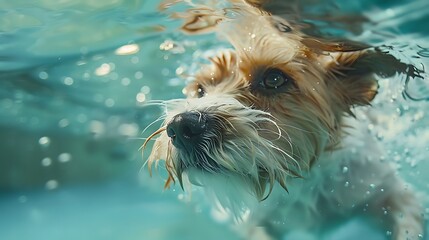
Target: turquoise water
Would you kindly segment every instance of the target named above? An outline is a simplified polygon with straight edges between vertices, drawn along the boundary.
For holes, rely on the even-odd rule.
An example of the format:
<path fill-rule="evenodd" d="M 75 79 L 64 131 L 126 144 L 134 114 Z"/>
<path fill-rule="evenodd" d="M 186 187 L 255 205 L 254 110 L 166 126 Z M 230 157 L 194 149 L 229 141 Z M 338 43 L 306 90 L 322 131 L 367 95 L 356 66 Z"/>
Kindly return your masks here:
<path fill-rule="evenodd" d="M 144 105 L 150 100 L 180 98 L 186 81 L 177 75 L 193 72 L 203 57 L 215 49 L 228 46 L 210 36 L 186 36 L 176 30 L 180 23 L 157 10 L 158 1 L 126 0 L 64 0 L 12 1 L 0 0 L 0 239 L 14 240 L 33 239 L 49 240 L 54 239 L 238 239 L 229 226 L 211 213 L 205 204 L 198 201 L 197 195 L 191 203 L 185 203 L 181 190 L 176 186 L 169 191 L 162 191 L 163 172 L 150 179 L 146 171 L 139 172 L 144 160 L 138 149 L 151 130 L 142 131 L 163 113 L 159 108 Z M 391 54 L 426 71 L 429 65 L 429 4 L 428 0 L 400 1 L 325 1 L 298 1 L 302 22 L 315 24 L 314 34 L 344 37 L 379 46 L 392 46 Z M 399 173 L 423 193 L 429 193 L 429 131 L 428 122 L 429 76 L 423 72 L 424 79 L 407 79 L 403 76 L 381 80 L 380 93 L 373 104 L 380 112 L 379 125 L 367 127 L 389 150 L 385 158 L 397 162 L 401 167 Z M 385 234 L 376 231 L 359 219 L 353 219 L 328 232 L 322 239 L 348 239 L 365 234 L 366 239 L 385 239 Z M 332 21 L 324 17 L 328 13 L 335 17 L 360 16 L 361 21 Z M 288 239 L 318 239 L 308 233 L 293 233 Z M 404 96 L 405 82 L 409 96 Z M 173 47 L 165 51 L 167 44 Z M 425 212 L 429 214 L 429 203 Z"/>

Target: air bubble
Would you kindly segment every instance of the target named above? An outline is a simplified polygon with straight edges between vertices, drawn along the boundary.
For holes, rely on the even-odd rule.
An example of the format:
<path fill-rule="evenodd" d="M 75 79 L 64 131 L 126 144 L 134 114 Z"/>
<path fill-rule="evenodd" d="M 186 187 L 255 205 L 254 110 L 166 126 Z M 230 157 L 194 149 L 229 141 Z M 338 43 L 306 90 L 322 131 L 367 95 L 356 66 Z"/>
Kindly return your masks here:
<path fill-rule="evenodd" d="M 48 147 L 50 144 L 50 138 L 45 136 L 43 137 L 41 137 L 38 142 L 39 142 L 39 144 L 43 147 Z"/>
<path fill-rule="evenodd" d="M 383 141 L 384 137 L 383 133 L 379 132 L 376 134 L 376 138 L 381 141 L 382 139 Z"/>
<path fill-rule="evenodd" d="M 348 171 L 348 167 L 343 167 L 342 171 L 343 173 L 347 173 Z"/>
<path fill-rule="evenodd" d="M 105 105 L 108 107 L 112 107 L 116 104 L 115 103 L 114 99 L 110 98 L 109 98 L 105 100 Z"/>
<path fill-rule="evenodd" d="M 137 79 L 142 79 L 144 75 L 143 72 L 139 71 L 137 71 L 136 73 L 135 71 L 134 78 Z"/>
<path fill-rule="evenodd" d="M 178 196 L 178 200 L 184 200 L 184 194 L 180 193 L 181 194 L 178 194 L 177 198 Z"/>
<path fill-rule="evenodd" d="M 52 163 L 52 162 L 51 158 L 47 157 L 45 158 L 43 158 L 41 162 L 42 166 L 47 167 L 51 165 Z"/>
<path fill-rule="evenodd" d="M 130 84 L 131 80 L 128 78 L 125 78 L 121 79 L 121 84 L 124 86 L 128 86 Z"/>
<path fill-rule="evenodd" d="M 57 180 L 51 180 L 47 181 L 45 185 L 46 189 L 50 190 L 54 190 L 54 189 L 58 188 L 59 184 Z"/>
<path fill-rule="evenodd" d="M 47 72 L 43 71 L 39 72 L 39 75 L 38 75 L 40 79 L 44 80 L 48 79 L 49 76 Z"/>
<path fill-rule="evenodd" d="M 160 45 L 160 50 L 167 51 L 168 51 L 174 54 L 180 54 L 185 52 L 185 49 L 183 45 L 177 42 L 175 42 L 171 40 L 166 40 L 161 44 Z"/>
<path fill-rule="evenodd" d="M 140 49 L 138 45 L 136 44 L 128 44 L 120 47 L 115 50 L 115 54 L 120 55 L 129 55 L 137 53 Z"/>
<path fill-rule="evenodd" d="M 133 56 L 130 61 L 131 61 L 131 63 L 135 64 L 139 63 L 140 60 L 139 57 L 135 56 Z"/>
<path fill-rule="evenodd" d="M 185 68 L 181 66 L 182 67 L 178 67 L 175 72 L 177 74 L 175 75 L 180 75 L 184 73 L 185 69 Z"/>
<path fill-rule="evenodd" d="M 149 94 L 150 92 L 150 87 L 146 86 L 143 86 L 140 90 L 141 93 L 145 94 Z"/>
<path fill-rule="evenodd" d="M 166 68 L 164 68 L 163 70 L 162 68 L 161 74 L 164 76 L 168 76 L 170 74 L 170 70 Z"/>
<path fill-rule="evenodd" d="M 101 65 L 94 71 L 95 75 L 100 76 L 104 76 L 110 73 L 112 69 L 111 67 L 112 66 L 106 63 L 104 63 Z"/>
<path fill-rule="evenodd" d="M 65 85 L 69 86 L 73 85 L 74 81 L 73 78 L 69 77 L 65 77 L 63 81 Z"/>
<path fill-rule="evenodd" d="M 58 124 L 59 126 L 59 127 L 63 128 L 67 127 L 70 123 L 68 119 L 61 119 Z"/>
<path fill-rule="evenodd" d="M 84 114 L 79 114 L 77 117 L 77 121 L 81 123 L 85 123 L 88 119 L 86 115 Z"/>
<path fill-rule="evenodd" d="M 146 99 L 146 95 L 143 93 L 138 93 L 136 96 L 136 101 L 140 103 L 143 103 Z"/>
<path fill-rule="evenodd" d="M 73 156 L 69 153 L 61 153 L 58 157 L 58 161 L 62 163 L 65 163 L 71 161 L 72 157 Z"/>

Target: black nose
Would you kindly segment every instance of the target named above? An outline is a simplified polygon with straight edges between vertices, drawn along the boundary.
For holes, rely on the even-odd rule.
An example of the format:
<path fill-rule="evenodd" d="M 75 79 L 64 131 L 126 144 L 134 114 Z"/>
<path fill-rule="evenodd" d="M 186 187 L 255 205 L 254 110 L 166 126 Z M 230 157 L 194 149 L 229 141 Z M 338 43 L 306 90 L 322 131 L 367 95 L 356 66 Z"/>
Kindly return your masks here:
<path fill-rule="evenodd" d="M 174 146 L 180 149 L 192 149 L 194 145 L 202 139 L 202 136 L 206 129 L 207 125 L 207 118 L 206 114 L 197 112 L 185 112 L 177 115 L 173 117 L 172 121 L 167 125 L 167 134 L 172 140 Z"/>

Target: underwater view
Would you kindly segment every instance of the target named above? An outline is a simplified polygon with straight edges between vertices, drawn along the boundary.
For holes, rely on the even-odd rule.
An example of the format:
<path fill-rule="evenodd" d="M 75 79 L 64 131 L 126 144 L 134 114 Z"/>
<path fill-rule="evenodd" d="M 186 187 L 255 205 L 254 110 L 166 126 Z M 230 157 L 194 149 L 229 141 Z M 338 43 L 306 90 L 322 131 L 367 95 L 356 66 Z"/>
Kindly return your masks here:
<path fill-rule="evenodd" d="M 186 97 L 187 88 L 203 65 L 219 52 L 236 47 L 225 37 L 189 21 L 189 16 L 196 13 L 199 19 L 207 17 L 206 6 L 216 9 L 207 22 L 217 24 L 219 16 L 235 19 L 235 9 L 229 5 L 240 0 L 223 1 L 201 0 L 166 1 L 150 0 L 0 0 L 0 240 L 68 240 L 74 239 L 97 240 L 138 240 L 248 239 L 237 231 L 233 217 L 213 209 L 199 188 L 190 189 L 172 174 L 169 165 L 161 162 L 149 171 L 151 150 L 159 128 L 172 138 L 173 134 L 162 127 L 166 114 L 166 103 Z M 361 154 L 395 166 L 396 174 L 407 182 L 407 187 L 416 191 L 424 210 L 418 213 L 425 219 L 425 230 L 417 239 L 428 239 L 429 199 L 429 0 L 283 0 L 281 7 L 268 5 L 267 10 L 288 20 L 301 27 L 306 35 L 329 39 L 346 39 L 356 43 L 359 49 L 371 46 L 383 53 L 387 53 L 406 65 L 407 70 L 390 73 L 377 72 L 378 88 L 369 106 L 357 106 L 357 112 L 372 108 L 376 114 L 368 122 L 363 122 L 366 134 L 373 136 L 386 150 L 382 156 L 368 156 L 370 152 Z M 321 234 L 308 231 L 292 231 L 282 235 L 280 239 L 296 240 L 391 239 L 392 231 L 381 228 L 366 218 L 355 217 L 325 223 Z M 189 27 L 204 28 L 202 32 L 184 28 L 184 21 Z M 382 64 L 376 61 L 368 64 L 375 68 Z M 290 32 L 289 26 L 284 25 L 282 30 Z M 254 235 L 252 239 L 268 239 Z M 250 32 L 247 38 L 255 38 Z M 266 189 L 262 186 L 262 196 Z M 234 29 L 227 33 L 233 35 Z"/>

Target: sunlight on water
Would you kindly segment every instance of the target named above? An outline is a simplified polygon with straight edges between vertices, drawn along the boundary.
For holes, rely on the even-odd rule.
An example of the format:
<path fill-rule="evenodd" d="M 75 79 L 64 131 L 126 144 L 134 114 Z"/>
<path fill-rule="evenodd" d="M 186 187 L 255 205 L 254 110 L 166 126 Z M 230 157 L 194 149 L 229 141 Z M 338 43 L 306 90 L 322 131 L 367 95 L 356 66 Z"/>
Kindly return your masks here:
<path fill-rule="evenodd" d="M 170 17 L 168 13 L 186 11 L 186 4 L 181 3 L 162 12 L 158 10 L 159 1 L 127 0 L 67 0 L 61 1 L 45 0 L 0 1 L 0 127 L 2 139 L 0 147 L 3 156 L 0 161 L 0 239 L 16 240 L 33 239 L 238 239 L 222 213 L 211 212 L 206 204 L 197 200 L 202 199 L 196 192 L 191 204 L 185 204 L 187 197 L 177 185 L 169 191 L 162 193 L 162 180 L 167 177 L 162 170 L 151 179 L 143 168 L 143 184 L 138 183 L 139 171 L 147 156 L 142 157 L 139 149 L 148 135 L 159 126 L 160 122 L 154 122 L 164 113 L 153 101 L 182 98 L 183 88 L 197 69 L 219 50 L 231 46 L 212 35 L 190 36 L 177 31 L 181 21 Z M 311 26 L 305 30 L 312 34 L 336 37 L 344 37 L 379 47 L 420 70 L 420 77 L 396 76 L 380 80 L 379 94 L 372 105 L 382 113 L 374 117 L 377 124 L 368 124 L 367 130 L 388 148 L 386 155 L 380 157 L 380 161 L 393 161 L 398 167 L 399 173 L 426 195 L 429 191 L 428 162 L 429 144 L 429 77 L 427 72 L 429 64 L 429 4 L 427 0 L 407 1 L 295 1 L 285 16 L 297 18 L 299 23 Z M 383 239 L 383 235 L 358 220 L 354 220 L 327 234 L 324 239 L 347 239 L 367 233 L 367 239 Z M 307 233 L 290 233 L 289 239 L 316 239 Z M 351 183 L 345 182 L 343 187 L 350 187 Z M 342 173 L 346 173 L 350 170 L 345 166 Z M 219 7 L 225 6 L 223 1 L 218 3 Z M 255 37 L 254 33 L 249 33 L 250 38 Z M 424 215 L 429 216 L 428 207 Z M 386 236 L 393 234 L 387 230 Z"/>

